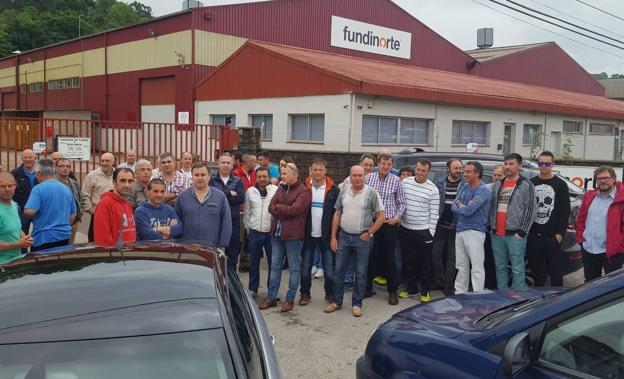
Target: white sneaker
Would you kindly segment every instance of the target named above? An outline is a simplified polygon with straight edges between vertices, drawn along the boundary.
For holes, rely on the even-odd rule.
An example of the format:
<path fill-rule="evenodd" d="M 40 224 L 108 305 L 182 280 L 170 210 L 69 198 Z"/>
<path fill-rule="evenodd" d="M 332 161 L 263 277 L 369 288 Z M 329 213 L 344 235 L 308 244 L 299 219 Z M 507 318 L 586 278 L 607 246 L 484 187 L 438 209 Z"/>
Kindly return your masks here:
<path fill-rule="evenodd" d="M 314 275 L 314 278 L 319 279 L 324 277 L 324 270 L 321 268 L 319 268 Z"/>
<path fill-rule="evenodd" d="M 319 269 L 315 266 L 312 266 L 311 273 L 312 276 L 316 276 L 315 275 L 318 270 Z"/>

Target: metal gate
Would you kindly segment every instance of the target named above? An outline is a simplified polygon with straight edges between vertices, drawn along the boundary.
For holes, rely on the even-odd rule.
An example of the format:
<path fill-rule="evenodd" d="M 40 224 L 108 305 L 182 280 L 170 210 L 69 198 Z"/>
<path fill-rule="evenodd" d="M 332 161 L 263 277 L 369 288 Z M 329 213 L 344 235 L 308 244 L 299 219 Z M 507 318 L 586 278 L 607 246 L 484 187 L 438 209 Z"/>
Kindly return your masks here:
<path fill-rule="evenodd" d="M 190 152 L 200 161 L 215 161 L 221 152 L 235 148 L 238 142 L 237 130 L 232 130 L 224 125 L 205 125 L 201 124 L 187 125 L 165 123 L 92 120 L 0 118 L 0 170 L 9 172 L 21 164 L 21 150 L 32 149 L 34 143 L 45 142 L 46 149 L 36 155 L 40 158 L 46 157 L 58 148 L 58 137 L 86 137 L 90 142 L 89 152 L 85 159 L 72 160 L 73 171 L 81 184 L 87 174 L 99 166 L 99 158 L 102 153 L 109 152 L 117 156 L 117 162 L 123 161 L 127 150 L 132 149 L 136 151 L 138 159 L 147 159 L 153 162 L 155 168 L 158 155 L 164 152 L 170 152 L 178 158 L 186 151 Z"/>

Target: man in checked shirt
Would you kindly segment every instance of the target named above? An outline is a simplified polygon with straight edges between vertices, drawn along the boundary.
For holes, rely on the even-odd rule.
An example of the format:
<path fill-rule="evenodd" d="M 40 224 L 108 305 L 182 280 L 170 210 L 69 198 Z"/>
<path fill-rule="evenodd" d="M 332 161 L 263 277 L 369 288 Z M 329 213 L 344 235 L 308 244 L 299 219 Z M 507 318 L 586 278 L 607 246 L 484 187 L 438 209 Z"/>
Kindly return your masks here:
<path fill-rule="evenodd" d="M 162 201 L 170 205 L 175 206 L 176 200 L 179 194 L 186 189 L 192 186 L 192 181 L 182 173 L 176 170 L 176 160 L 172 153 L 166 152 L 159 156 L 160 169 L 157 174 L 153 175 L 151 179 L 162 179 L 166 184 L 166 193 L 164 196 Z"/>
<path fill-rule="evenodd" d="M 405 209 L 405 199 L 403 189 L 399 178 L 391 173 L 393 159 L 391 155 L 386 153 L 381 153 L 377 160 L 378 168 L 377 172 L 373 172 L 366 175 L 366 183 L 378 192 L 382 200 L 385 211 L 386 220 L 374 237 L 372 251 L 369 260 L 367 279 L 366 294 L 372 295 L 373 278 L 379 274 L 387 279 L 388 301 L 390 305 L 398 305 L 398 285 L 399 275 L 398 268 L 395 263 L 395 249 L 398 238 L 398 229 L 401 217 Z"/>

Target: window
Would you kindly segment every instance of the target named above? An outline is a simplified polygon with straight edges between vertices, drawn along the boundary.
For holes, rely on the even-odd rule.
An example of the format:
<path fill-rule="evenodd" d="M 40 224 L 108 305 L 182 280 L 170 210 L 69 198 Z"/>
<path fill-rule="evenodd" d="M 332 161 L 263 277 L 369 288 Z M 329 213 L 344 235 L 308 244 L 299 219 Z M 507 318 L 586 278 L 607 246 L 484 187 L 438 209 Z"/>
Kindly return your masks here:
<path fill-rule="evenodd" d="M 563 121 L 563 133 L 576 134 L 582 134 L 583 132 L 583 123 L 579 121 Z"/>
<path fill-rule="evenodd" d="M 37 83 L 33 83 L 29 84 L 29 92 L 42 92 L 43 90 L 43 83 L 41 82 L 35 82 Z"/>
<path fill-rule="evenodd" d="M 420 119 L 374 116 L 364 115 L 362 125 L 362 144 L 429 144 L 429 130 L 430 120 Z"/>
<path fill-rule="evenodd" d="M 470 143 L 476 143 L 480 145 L 486 145 L 488 142 L 488 134 L 490 122 L 476 121 L 462 121 L 454 120 L 452 127 L 452 144 L 457 144 L 464 145 Z"/>
<path fill-rule="evenodd" d="M 234 115 L 212 115 L 212 125 L 228 125 L 232 129 L 236 128 L 236 116 Z M 229 120 L 229 125 L 228 123 Z"/>
<path fill-rule="evenodd" d="M 21 84 L 20 87 L 20 93 L 26 93 L 27 91 L 27 85 L 25 84 Z"/>
<path fill-rule="evenodd" d="M 251 115 L 251 125 L 255 127 L 261 127 L 261 136 L 262 140 L 272 140 L 272 115 Z"/>
<path fill-rule="evenodd" d="M 80 88 L 81 81 L 80 77 L 75 77 L 73 78 L 62 79 L 54 80 L 50 80 L 48 83 L 48 90 L 70 89 L 73 88 Z"/>
<path fill-rule="evenodd" d="M 531 145 L 538 144 L 542 136 L 542 124 L 524 124 L 523 135 L 523 145 Z"/>
<path fill-rule="evenodd" d="M 324 142 L 324 115 L 320 114 L 307 114 L 305 115 L 290 115 L 291 119 L 291 141 Z"/>
<path fill-rule="evenodd" d="M 624 310 L 624 302 L 621 298 L 608 304 L 603 305 L 552 326 L 545 335 L 539 356 L 539 362 L 548 368 L 562 372 L 568 376 L 595 378 L 617 378 L 622 376 L 622 362 L 624 362 L 624 321 L 622 317 Z"/>
<path fill-rule="evenodd" d="M 614 135 L 615 125 L 613 124 L 595 123 L 591 123 L 590 126 L 590 134 L 605 135 L 611 136 Z"/>

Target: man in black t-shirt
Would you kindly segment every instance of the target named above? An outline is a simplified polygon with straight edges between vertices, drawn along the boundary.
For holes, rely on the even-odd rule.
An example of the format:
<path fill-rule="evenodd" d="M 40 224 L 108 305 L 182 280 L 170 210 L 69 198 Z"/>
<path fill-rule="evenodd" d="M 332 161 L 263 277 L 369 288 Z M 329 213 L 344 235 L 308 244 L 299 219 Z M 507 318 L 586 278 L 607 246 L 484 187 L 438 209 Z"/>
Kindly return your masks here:
<path fill-rule="evenodd" d="M 442 178 L 435 183 L 439 190 L 440 199 L 439 218 L 434 238 L 432 250 L 433 268 L 433 275 L 434 287 L 442 289 L 447 296 L 453 294 L 456 271 L 455 264 L 455 217 L 451 210 L 451 206 L 455 199 L 458 189 L 462 183 L 462 176 L 463 166 L 461 160 L 457 159 L 451 159 L 447 161 L 447 167 L 448 175 Z"/>
<path fill-rule="evenodd" d="M 534 186 L 536 216 L 530 231 L 527 243 L 527 252 L 529 267 L 533 273 L 536 287 L 543 287 L 549 274 L 551 279 L 551 286 L 563 286 L 562 265 L 562 255 L 561 244 L 569 222 L 570 212 L 570 198 L 567 183 L 553 173 L 554 155 L 548 151 L 544 151 L 538 156 L 539 176 L 530 179 Z"/>

